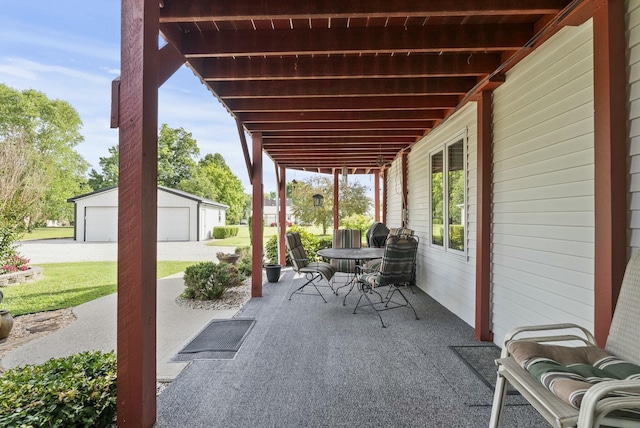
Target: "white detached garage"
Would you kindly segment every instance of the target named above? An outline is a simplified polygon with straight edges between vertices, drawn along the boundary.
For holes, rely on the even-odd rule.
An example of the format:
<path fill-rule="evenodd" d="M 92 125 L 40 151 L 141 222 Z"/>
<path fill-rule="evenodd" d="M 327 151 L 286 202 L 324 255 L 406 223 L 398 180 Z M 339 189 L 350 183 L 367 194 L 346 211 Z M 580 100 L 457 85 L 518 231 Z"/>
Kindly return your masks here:
<path fill-rule="evenodd" d="M 158 186 L 158 241 L 197 241 L 211 239 L 213 227 L 225 225 L 227 205 L 213 201 L 185 192 L 160 186 Z M 74 214 L 75 220 L 74 237 L 75 241 L 96 242 L 117 241 L 117 231 L 118 187 L 111 187 L 105 189 L 67 199 L 75 205 Z"/>

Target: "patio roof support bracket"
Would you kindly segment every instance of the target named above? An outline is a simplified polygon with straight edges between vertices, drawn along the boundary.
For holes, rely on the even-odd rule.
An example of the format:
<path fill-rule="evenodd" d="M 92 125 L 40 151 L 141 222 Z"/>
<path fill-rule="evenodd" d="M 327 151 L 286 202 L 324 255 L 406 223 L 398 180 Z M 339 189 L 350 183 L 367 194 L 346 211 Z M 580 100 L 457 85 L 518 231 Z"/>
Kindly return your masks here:
<path fill-rule="evenodd" d="M 243 126 L 239 119 L 236 118 L 236 122 L 239 136 L 247 170 L 250 181 L 253 182 L 253 168 L 251 160 L 245 135 Z"/>

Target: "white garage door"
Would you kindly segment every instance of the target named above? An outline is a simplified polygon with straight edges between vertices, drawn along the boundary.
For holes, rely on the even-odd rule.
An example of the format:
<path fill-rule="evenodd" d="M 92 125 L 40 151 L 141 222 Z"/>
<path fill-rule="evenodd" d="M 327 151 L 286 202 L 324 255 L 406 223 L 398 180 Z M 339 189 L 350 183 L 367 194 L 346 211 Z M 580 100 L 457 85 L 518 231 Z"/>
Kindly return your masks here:
<path fill-rule="evenodd" d="M 85 241 L 92 242 L 117 241 L 117 207 L 85 207 Z"/>
<path fill-rule="evenodd" d="M 158 207 L 158 241 L 189 241 L 190 221 L 188 207 Z"/>

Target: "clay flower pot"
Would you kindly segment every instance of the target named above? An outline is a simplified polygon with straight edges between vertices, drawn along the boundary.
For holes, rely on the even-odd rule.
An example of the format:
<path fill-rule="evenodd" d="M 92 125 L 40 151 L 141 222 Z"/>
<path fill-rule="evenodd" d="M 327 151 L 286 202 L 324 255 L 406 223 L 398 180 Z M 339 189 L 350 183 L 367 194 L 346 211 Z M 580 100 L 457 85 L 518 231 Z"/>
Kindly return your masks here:
<path fill-rule="evenodd" d="M 11 315 L 8 310 L 0 310 L 0 340 L 5 339 L 8 337 L 12 329 L 14 321 Z"/>

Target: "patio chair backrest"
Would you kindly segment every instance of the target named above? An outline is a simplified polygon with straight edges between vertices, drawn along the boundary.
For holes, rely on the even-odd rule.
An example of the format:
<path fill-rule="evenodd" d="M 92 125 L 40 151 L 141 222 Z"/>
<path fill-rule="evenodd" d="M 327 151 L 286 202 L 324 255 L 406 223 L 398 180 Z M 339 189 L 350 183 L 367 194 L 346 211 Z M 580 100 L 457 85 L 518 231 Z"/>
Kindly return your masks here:
<path fill-rule="evenodd" d="M 289 252 L 289 255 L 294 268 L 297 272 L 308 264 L 307 255 L 302 243 L 300 235 L 298 232 L 290 232 L 285 235 L 286 245 Z"/>
<path fill-rule="evenodd" d="M 333 231 L 332 248 L 361 248 L 362 244 L 361 231 L 357 229 L 334 229 Z M 331 264 L 338 272 L 349 273 L 354 273 L 356 264 L 355 260 L 337 259 L 331 259 Z"/>
<path fill-rule="evenodd" d="M 414 236 L 391 236 L 386 240 L 384 253 L 380 267 L 377 280 L 378 286 L 382 286 L 392 284 L 407 283 L 411 282 L 415 257 L 417 252 L 418 242 Z"/>
<path fill-rule="evenodd" d="M 605 348 L 609 352 L 619 357 L 640 366 L 640 254 L 640 250 L 637 250 L 632 256 L 627 265 Z"/>

